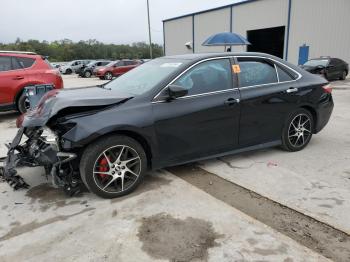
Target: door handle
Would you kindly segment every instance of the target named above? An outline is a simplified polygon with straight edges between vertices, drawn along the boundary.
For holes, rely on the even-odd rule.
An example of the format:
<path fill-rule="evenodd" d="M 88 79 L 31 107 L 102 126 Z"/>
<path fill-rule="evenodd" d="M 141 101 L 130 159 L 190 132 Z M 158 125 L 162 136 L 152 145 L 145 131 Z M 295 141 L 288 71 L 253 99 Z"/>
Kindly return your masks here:
<path fill-rule="evenodd" d="M 290 88 L 286 90 L 286 93 L 291 93 L 298 92 L 298 88 Z"/>
<path fill-rule="evenodd" d="M 232 98 L 227 99 L 224 103 L 226 105 L 231 105 L 236 104 L 240 102 L 240 99 L 236 98 L 238 99 Z"/>
<path fill-rule="evenodd" d="M 17 76 L 12 79 L 14 80 L 21 80 L 25 78 L 22 76 Z"/>

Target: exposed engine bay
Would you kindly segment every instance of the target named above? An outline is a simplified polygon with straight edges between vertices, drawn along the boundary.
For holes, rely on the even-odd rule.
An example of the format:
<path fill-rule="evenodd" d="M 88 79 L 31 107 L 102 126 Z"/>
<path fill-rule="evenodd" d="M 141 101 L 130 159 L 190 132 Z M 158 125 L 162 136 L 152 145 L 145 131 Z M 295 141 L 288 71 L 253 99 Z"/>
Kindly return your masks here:
<path fill-rule="evenodd" d="M 4 161 L 4 166 L 0 168 L 0 175 L 9 185 L 15 189 L 28 188 L 29 186 L 20 175 L 17 174 L 16 168 L 25 166 L 30 167 L 43 166 L 47 177 L 51 174 L 53 186 L 63 188 L 66 193 L 71 196 L 79 192 L 80 192 L 80 177 L 78 167 L 71 161 L 77 158 L 76 153 L 61 152 L 59 148 L 59 142 L 57 136 L 51 131 L 45 128 L 40 128 L 36 127 L 32 128 L 27 128 L 23 127 L 19 129 L 17 134 L 11 144 L 7 145 L 8 149 L 8 156 L 2 160 Z M 20 142 L 26 140 L 22 143 Z"/>

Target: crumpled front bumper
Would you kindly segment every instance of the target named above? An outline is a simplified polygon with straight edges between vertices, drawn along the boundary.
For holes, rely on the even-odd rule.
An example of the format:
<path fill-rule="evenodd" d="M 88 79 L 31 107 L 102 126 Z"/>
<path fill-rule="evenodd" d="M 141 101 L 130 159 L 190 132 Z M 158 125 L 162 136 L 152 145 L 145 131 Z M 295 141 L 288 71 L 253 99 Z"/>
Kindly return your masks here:
<path fill-rule="evenodd" d="M 25 188 L 29 188 L 29 186 L 22 177 L 18 175 L 16 168 L 23 166 L 31 167 L 40 166 L 44 166 L 47 175 L 52 175 L 52 183 L 57 187 L 63 187 L 68 194 L 72 195 L 80 191 L 79 182 L 79 174 L 73 170 L 70 161 L 74 160 L 77 156 L 75 153 L 67 152 L 60 152 L 56 144 L 48 141 L 46 139 L 43 135 L 43 128 L 36 128 L 28 129 L 21 126 L 12 142 L 8 146 L 8 152 L 6 157 L 2 159 L 3 166 L 0 167 L 0 177 L 16 190 Z M 22 139 L 24 135 L 28 138 L 22 143 Z"/>
<path fill-rule="evenodd" d="M 16 168 L 21 160 L 20 154 L 16 154 L 15 151 L 21 140 L 24 132 L 24 128 L 20 128 L 12 142 L 8 146 L 7 144 L 8 150 L 7 157 L 1 159 L 1 162 L 3 162 L 3 166 L 0 167 L 0 177 L 4 180 L 9 183 L 9 185 L 15 189 L 15 190 L 23 188 L 29 188 L 29 186 L 17 173 Z"/>

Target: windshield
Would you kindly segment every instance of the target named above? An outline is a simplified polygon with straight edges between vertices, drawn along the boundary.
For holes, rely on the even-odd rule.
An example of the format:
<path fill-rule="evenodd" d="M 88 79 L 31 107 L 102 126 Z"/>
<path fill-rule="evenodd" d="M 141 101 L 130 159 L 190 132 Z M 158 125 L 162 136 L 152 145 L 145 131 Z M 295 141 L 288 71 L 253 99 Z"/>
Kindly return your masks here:
<path fill-rule="evenodd" d="M 318 66 L 320 65 L 326 67 L 329 61 L 328 59 L 313 59 L 315 60 L 310 60 L 305 63 L 304 65 L 307 66 Z"/>
<path fill-rule="evenodd" d="M 181 65 L 185 63 L 185 60 L 160 58 L 161 59 L 156 59 L 141 65 L 105 85 L 106 88 L 109 88 L 134 95 L 140 95 L 150 90 L 178 69 Z"/>

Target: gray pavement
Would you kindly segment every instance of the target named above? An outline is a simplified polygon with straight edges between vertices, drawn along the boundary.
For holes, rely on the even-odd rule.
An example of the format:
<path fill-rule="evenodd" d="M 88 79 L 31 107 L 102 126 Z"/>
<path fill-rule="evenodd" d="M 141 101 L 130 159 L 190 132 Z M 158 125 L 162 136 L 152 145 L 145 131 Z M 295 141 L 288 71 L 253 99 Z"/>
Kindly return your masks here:
<path fill-rule="evenodd" d="M 29 191 L 13 191 L 6 183 L 0 183 L 0 261 L 191 261 L 327 261 L 327 259 L 266 225 L 252 218 L 181 179 L 165 171 L 152 172 L 140 187 L 131 195 L 115 200 L 105 200 L 85 192 L 82 197 L 67 198 L 60 190 L 52 188 L 40 168 L 18 170 L 32 187 Z M 349 234 L 350 226 L 348 221 L 350 204 L 349 200 L 350 176 L 350 145 L 349 120 L 350 80 L 346 82 L 333 82 L 337 87 L 333 92 L 336 105 L 331 121 L 324 131 L 314 137 L 307 149 L 296 153 L 287 153 L 274 148 L 200 163 L 201 167 L 217 175 L 333 226 Z M 17 113 L 0 113 L 0 144 L 11 140 L 16 132 L 15 121 Z M 104 82 L 97 79 L 83 79 L 73 76 L 64 76 L 65 87 L 76 87 Z M 0 149 L 1 156 L 7 152 L 1 144 Z"/>

